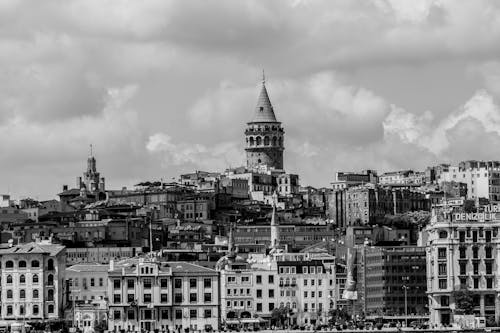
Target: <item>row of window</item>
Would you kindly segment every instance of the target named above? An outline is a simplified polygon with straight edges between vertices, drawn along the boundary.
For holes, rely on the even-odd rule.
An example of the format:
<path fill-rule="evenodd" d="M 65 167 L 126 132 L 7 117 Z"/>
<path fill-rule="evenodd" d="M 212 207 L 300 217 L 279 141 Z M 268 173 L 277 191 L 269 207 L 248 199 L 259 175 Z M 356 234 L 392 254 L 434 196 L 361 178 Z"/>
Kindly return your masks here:
<path fill-rule="evenodd" d="M 146 289 L 151 289 L 154 283 L 154 279 L 145 278 L 143 281 L 143 287 Z M 212 288 L 212 279 L 206 277 L 203 281 L 204 288 Z M 193 289 L 197 287 L 198 283 L 197 279 L 193 278 L 194 279 L 189 279 L 189 288 Z M 135 279 L 127 279 L 127 289 L 131 289 L 135 288 Z M 168 279 L 159 279 L 159 283 L 161 288 L 168 288 Z M 115 279 L 113 282 L 113 289 L 121 289 L 121 280 Z M 174 279 L 174 288 L 182 288 L 182 279 Z M 92 278 L 91 281 L 92 284 Z"/>
<path fill-rule="evenodd" d="M 18 263 L 18 268 L 21 269 L 26 269 L 27 267 L 27 261 L 23 260 L 19 260 Z M 9 260 L 5 262 L 5 268 L 8 269 L 13 269 L 14 267 L 14 262 L 13 260 Z M 31 264 L 30 267 L 33 268 L 40 268 L 40 262 L 37 260 L 32 260 L 30 264 Z M 54 264 L 53 259 L 49 259 L 47 263 L 48 265 L 47 269 L 49 270 L 53 270 L 54 268 Z"/>
<path fill-rule="evenodd" d="M 50 288 L 47 292 L 47 301 L 53 301 L 54 299 L 54 290 Z M 26 297 L 26 290 L 24 289 L 19 289 L 19 298 L 21 299 L 25 299 Z M 6 298 L 9 299 L 13 299 L 13 291 L 12 289 L 8 289 L 7 291 L 6 289 Z M 32 289 L 32 298 L 34 299 L 38 299 L 39 297 L 39 291 L 38 289 L 34 289 L 33 291 Z"/>
<path fill-rule="evenodd" d="M 323 267 L 321 266 L 303 266 L 302 269 L 302 274 L 322 274 L 323 272 Z M 279 267 L 279 274 L 296 274 L 296 267 L 294 266 L 289 267 L 287 266 L 283 266 Z"/>
<path fill-rule="evenodd" d="M 485 280 L 485 287 L 486 289 L 490 289 L 494 288 L 494 281 L 493 277 L 486 277 Z M 477 289 L 481 288 L 480 284 L 481 278 L 479 277 L 473 277 L 472 280 L 472 286 L 470 286 L 473 289 Z M 441 289 L 447 289 L 448 286 L 447 279 L 439 279 L 438 282 L 438 288 Z M 468 278 L 466 277 L 459 277 L 460 285 L 465 286 L 469 286 L 468 282 Z"/>
<path fill-rule="evenodd" d="M 40 310 L 38 305 L 33 305 L 32 308 L 32 314 L 33 316 L 37 316 L 40 314 Z M 7 305 L 6 310 L 6 315 L 9 316 L 13 316 L 13 306 L 11 305 Z M 26 314 L 25 307 L 24 305 L 20 305 L 19 310 L 19 314 L 20 316 L 24 316 Z M 50 314 L 54 314 L 54 305 L 50 304 L 47 308 L 47 312 Z"/>
<path fill-rule="evenodd" d="M 54 285 L 54 277 L 52 274 L 48 274 L 46 284 L 50 286 Z M 31 281 L 34 285 L 39 283 L 39 278 L 38 274 L 33 274 L 31 280 Z M 24 274 L 20 274 L 22 275 L 19 275 L 19 284 L 25 284 L 26 282 L 26 277 Z M 8 274 L 6 278 L 6 284 L 10 285 L 11 284 L 13 283 L 13 279 L 12 275 Z"/>
<path fill-rule="evenodd" d="M 69 286 L 79 287 L 79 278 L 70 279 L 67 281 L 69 282 Z M 95 287 L 96 285 L 96 279 L 94 278 L 90 278 L 90 287 Z M 98 285 L 99 287 L 103 287 L 104 285 L 104 280 L 103 278 L 99 278 L 98 281 Z M 82 286 L 83 288 L 87 288 L 87 278 L 82 278 Z"/>
<path fill-rule="evenodd" d="M 144 293 L 142 298 L 143 303 L 152 303 L 152 293 Z M 189 293 L 189 303 L 198 303 L 198 293 Z M 183 303 L 183 297 L 182 293 L 174 293 L 174 303 Z M 203 293 L 203 302 L 208 303 L 212 302 L 212 293 Z M 127 303 L 133 303 L 137 302 L 136 295 L 134 294 L 127 294 Z M 168 293 L 160 293 L 160 303 L 168 303 Z M 113 294 L 113 303 L 120 304 L 122 300 L 121 294 Z"/>

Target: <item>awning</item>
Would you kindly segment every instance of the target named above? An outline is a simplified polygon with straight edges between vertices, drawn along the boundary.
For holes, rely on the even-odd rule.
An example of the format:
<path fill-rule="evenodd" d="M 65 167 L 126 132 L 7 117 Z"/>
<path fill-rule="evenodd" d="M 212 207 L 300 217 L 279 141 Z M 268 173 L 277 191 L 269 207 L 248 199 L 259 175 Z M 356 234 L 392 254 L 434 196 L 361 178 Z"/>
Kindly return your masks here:
<path fill-rule="evenodd" d="M 241 319 L 241 323 L 259 323 L 260 321 L 256 318 L 243 318 L 245 319 Z"/>
<path fill-rule="evenodd" d="M 240 322 L 240 321 L 236 319 L 231 319 L 233 320 L 226 320 L 226 324 L 239 324 Z"/>

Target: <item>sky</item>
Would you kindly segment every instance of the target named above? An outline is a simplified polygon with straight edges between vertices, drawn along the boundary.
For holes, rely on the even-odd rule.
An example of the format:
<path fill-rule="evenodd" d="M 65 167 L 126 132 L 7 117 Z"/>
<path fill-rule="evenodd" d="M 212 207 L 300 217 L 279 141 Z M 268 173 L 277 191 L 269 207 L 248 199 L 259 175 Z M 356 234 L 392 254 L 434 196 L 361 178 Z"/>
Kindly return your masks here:
<path fill-rule="evenodd" d="M 469 159 L 499 159 L 500 133 L 500 1 L 392 0 L 327 0 L 323 1 L 145 0 L 46 0 L 42 1 L 0 0 L 0 193 L 10 193 L 14 198 L 32 197 L 40 200 L 54 198 L 65 183 L 74 188 L 76 179 L 83 174 L 91 143 L 101 176 L 106 177 L 107 189 L 117 189 L 146 180 L 168 180 L 194 170 L 219 171 L 244 164 L 244 129 L 253 114 L 261 83 L 262 69 L 266 74 L 266 85 L 277 117 L 285 129 L 285 170 L 299 174 L 301 185 L 328 186 L 337 171 L 375 169 L 380 172 L 407 169 L 423 170 L 426 166 Z"/>

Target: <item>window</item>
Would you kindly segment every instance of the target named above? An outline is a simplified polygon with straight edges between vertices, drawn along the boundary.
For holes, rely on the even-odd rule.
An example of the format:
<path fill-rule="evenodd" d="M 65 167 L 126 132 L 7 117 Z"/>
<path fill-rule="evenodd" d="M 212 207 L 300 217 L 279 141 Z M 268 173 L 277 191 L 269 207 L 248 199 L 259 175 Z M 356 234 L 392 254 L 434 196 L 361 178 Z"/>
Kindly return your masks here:
<path fill-rule="evenodd" d="M 13 314 L 13 307 L 10 305 L 8 305 L 7 308 L 7 315 L 10 316 Z"/>
<path fill-rule="evenodd" d="M 479 278 L 473 278 L 473 287 L 474 289 L 478 289 L 479 287 Z"/>
<path fill-rule="evenodd" d="M 7 299 L 12 299 L 13 297 L 13 291 L 11 290 L 7 290 Z"/>
<path fill-rule="evenodd" d="M 121 303 L 121 295 L 119 294 L 114 294 L 113 297 L 113 303 Z"/>
<path fill-rule="evenodd" d="M 40 265 L 38 260 L 32 260 L 31 263 L 31 267 L 34 268 L 39 268 Z"/>
<path fill-rule="evenodd" d="M 479 262 L 475 261 L 474 263 L 473 261 L 473 273 L 474 275 L 478 275 L 479 273 Z"/>
<path fill-rule="evenodd" d="M 308 296 L 308 291 L 304 291 L 304 298 L 307 298 Z"/>
<path fill-rule="evenodd" d="M 472 248 L 473 252 L 473 258 L 477 259 L 478 257 L 478 247 L 476 246 Z"/>
<path fill-rule="evenodd" d="M 493 288 L 493 278 L 489 277 L 487 277 L 486 280 L 486 288 L 489 289 Z"/>
<path fill-rule="evenodd" d="M 190 312 L 190 318 L 192 319 L 196 319 L 197 317 L 197 310 L 195 309 L 191 309 Z"/>
<path fill-rule="evenodd" d="M 174 302 L 177 303 L 182 303 L 182 293 L 175 293 L 174 298 Z"/>
<path fill-rule="evenodd" d="M 309 285 L 308 284 L 308 280 L 306 279 L 304 279 L 303 284 L 305 286 Z"/>
<path fill-rule="evenodd" d="M 212 301 L 211 293 L 204 293 L 204 302 L 206 302 L 207 303 Z"/>
<path fill-rule="evenodd" d="M 462 259 L 466 259 L 466 248 L 464 247 L 460 247 L 459 250 L 459 258 Z"/>
<path fill-rule="evenodd" d="M 472 234 L 473 242 L 476 243 L 477 243 L 478 237 L 478 232 L 477 230 L 473 230 Z"/>
<path fill-rule="evenodd" d="M 441 275 L 446 275 L 447 273 L 447 264 L 445 263 L 439 263 L 438 268 L 438 274 Z"/>
<path fill-rule="evenodd" d="M 445 239 L 449 236 L 448 235 L 447 231 L 442 230 L 442 231 L 439 232 L 439 238 L 441 239 Z"/>
<path fill-rule="evenodd" d="M 127 288 L 130 289 L 134 289 L 134 284 L 135 284 L 133 279 L 128 279 L 127 282 Z M 120 288 L 119 285 L 118 288 Z"/>
<path fill-rule="evenodd" d="M 14 266 L 14 265 L 13 261 L 10 260 L 6 262 L 5 267 L 6 269 L 13 268 Z"/>
<path fill-rule="evenodd" d="M 35 289 L 32 291 L 33 295 L 32 297 L 35 299 L 38 299 L 39 297 L 39 291 L 36 289 Z"/>
<path fill-rule="evenodd" d="M 26 297 L 26 291 L 23 289 L 21 289 L 19 293 L 19 298 L 21 299 L 25 299 Z"/>
<path fill-rule="evenodd" d="M 90 285 L 91 287 L 95 287 L 95 280 L 96 279 L 92 278 L 90 280 Z"/>
<path fill-rule="evenodd" d="M 273 304 L 275 303 L 269 303 L 269 311 L 275 310 L 274 309 L 275 305 Z"/>
<path fill-rule="evenodd" d="M 262 284 L 262 277 L 261 275 L 257 275 L 256 278 L 256 283 L 258 284 Z"/>
<path fill-rule="evenodd" d="M 50 273 L 47 277 L 47 285 L 52 286 L 54 283 L 54 276 L 51 274 Z M 85 285 L 84 287 L 86 287 Z"/>
<path fill-rule="evenodd" d="M 438 248 L 438 259 L 446 259 L 446 248 Z"/>
<path fill-rule="evenodd" d="M 262 303 L 257 303 L 256 307 L 256 311 L 258 312 L 262 312 Z"/>
<path fill-rule="evenodd" d="M 466 236 L 465 231 L 459 231 L 459 240 L 461 243 L 465 242 L 465 238 Z"/>
<path fill-rule="evenodd" d="M 490 230 L 486 230 L 485 233 L 485 238 L 486 242 L 489 242 L 487 243 L 491 242 L 492 238 L 492 231 Z"/>
<path fill-rule="evenodd" d="M 205 309 L 204 312 L 204 318 L 210 318 L 212 317 L 212 313 L 211 309 Z"/>
<path fill-rule="evenodd" d="M 19 268 L 26 268 L 27 266 L 27 265 L 26 261 L 22 260 L 20 261 L 19 262 Z"/>
<path fill-rule="evenodd" d="M 153 319 L 152 318 L 152 310 L 148 310 L 150 309 L 147 310 L 143 310 L 144 319 L 149 320 Z"/>
<path fill-rule="evenodd" d="M 178 319 L 182 319 L 182 310 L 178 309 L 176 309 L 175 312 L 175 318 Z"/>
<path fill-rule="evenodd" d="M 488 261 L 486 263 L 485 261 L 485 266 L 486 274 L 492 274 L 492 262 Z"/>
<path fill-rule="evenodd" d="M 121 281 L 116 279 L 114 280 L 113 281 L 113 285 L 114 289 L 120 289 L 121 287 Z"/>
<path fill-rule="evenodd" d="M 190 302 L 192 303 L 197 302 L 197 294 L 195 293 L 190 293 Z"/>
<path fill-rule="evenodd" d="M 99 278 L 99 286 L 102 287 L 104 283 L 103 282 L 103 278 Z"/>
<path fill-rule="evenodd" d="M 49 305 L 48 306 L 48 313 L 50 314 L 54 313 L 54 306 L 55 305 L 51 304 Z"/>
<path fill-rule="evenodd" d="M 144 303 L 151 303 L 152 297 L 152 295 L 148 293 L 146 295 L 146 292 L 143 296 L 143 299 Z"/>
<path fill-rule="evenodd" d="M 174 282 L 174 287 L 177 288 L 181 288 L 182 286 L 182 280 L 180 279 L 175 279 Z"/>
<path fill-rule="evenodd" d="M 490 246 L 486 246 L 488 247 L 485 247 L 485 258 L 490 259 L 492 258 L 492 248 Z"/>
<path fill-rule="evenodd" d="M 447 289 L 447 279 L 439 279 L 439 289 Z"/>
<path fill-rule="evenodd" d="M 151 289 L 152 283 L 151 279 L 149 278 L 147 278 L 143 280 L 143 283 L 144 289 Z"/>
<path fill-rule="evenodd" d="M 33 315 L 38 315 L 39 313 L 39 309 L 38 305 L 33 305 L 32 311 Z"/>
<path fill-rule="evenodd" d="M 197 280 L 192 278 L 192 280 L 191 278 L 189 282 L 190 284 L 190 288 L 196 288 L 197 286 Z"/>
<path fill-rule="evenodd" d="M 161 303 L 167 303 L 168 301 L 168 294 L 164 293 L 163 293 L 160 295 Z"/>
<path fill-rule="evenodd" d="M 49 259 L 48 261 L 48 265 L 47 269 L 50 270 L 54 270 L 54 261 L 53 259 Z"/>
<path fill-rule="evenodd" d="M 466 264 L 465 262 L 461 262 L 459 263 L 460 271 L 460 275 L 466 275 Z"/>
<path fill-rule="evenodd" d="M 274 296 L 274 289 L 269 289 L 268 293 L 268 297 L 271 298 L 275 297 Z"/>
<path fill-rule="evenodd" d="M 134 320 L 135 318 L 135 311 L 133 309 L 129 309 L 127 312 L 127 318 L 130 320 Z"/>
<path fill-rule="evenodd" d="M 205 278 L 204 281 L 204 288 L 211 288 L 212 284 L 212 280 L 209 278 Z"/>
<path fill-rule="evenodd" d="M 11 275 L 8 275 L 6 279 L 7 284 L 12 284 L 13 280 Z"/>
<path fill-rule="evenodd" d="M 261 289 L 257 289 L 256 292 L 256 297 L 258 298 L 262 298 L 262 291 Z"/>
<path fill-rule="evenodd" d="M 169 318 L 168 314 L 168 310 L 166 309 L 162 309 L 161 312 L 161 319 L 165 320 Z"/>
<path fill-rule="evenodd" d="M 273 275 L 269 275 L 268 278 L 268 283 L 270 284 L 274 284 L 274 277 Z"/>
<path fill-rule="evenodd" d="M 133 294 L 127 294 L 127 302 L 130 303 L 134 303 L 135 301 L 135 295 Z"/>

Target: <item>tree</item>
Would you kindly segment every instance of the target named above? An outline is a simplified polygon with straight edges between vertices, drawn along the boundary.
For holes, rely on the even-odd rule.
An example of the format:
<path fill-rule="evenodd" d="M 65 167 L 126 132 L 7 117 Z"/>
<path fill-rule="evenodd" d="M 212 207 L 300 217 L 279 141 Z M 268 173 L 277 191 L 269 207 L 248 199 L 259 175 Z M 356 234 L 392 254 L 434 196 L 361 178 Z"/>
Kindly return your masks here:
<path fill-rule="evenodd" d="M 338 323 L 342 324 L 348 320 L 349 320 L 350 316 L 350 315 L 345 309 L 341 308 L 342 309 L 333 309 L 329 310 L 329 324 L 332 325 L 336 323 Z"/>
<path fill-rule="evenodd" d="M 466 288 L 462 288 L 458 290 L 453 292 L 452 295 L 454 299 L 455 302 L 456 314 L 463 314 L 468 315 L 473 314 L 474 307 L 473 300 L 473 293 L 469 290 Z"/>
<path fill-rule="evenodd" d="M 271 319 L 273 323 L 277 326 L 283 327 L 286 322 L 288 318 L 289 310 L 286 306 L 281 306 L 278 308 L 273 309 L 273 310 L 271 314 Z"/>

